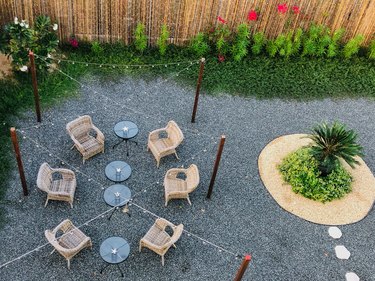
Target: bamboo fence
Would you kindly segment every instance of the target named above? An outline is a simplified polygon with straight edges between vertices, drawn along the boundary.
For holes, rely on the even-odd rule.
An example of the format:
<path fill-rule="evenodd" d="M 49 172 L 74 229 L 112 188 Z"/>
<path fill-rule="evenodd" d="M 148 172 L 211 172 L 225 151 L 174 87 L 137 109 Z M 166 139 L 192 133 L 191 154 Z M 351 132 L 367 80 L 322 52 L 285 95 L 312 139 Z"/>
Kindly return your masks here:
<path fill-rule="evenodd" d="M 162 24 L 167 24 L 170 32 L 170 43 L 181 45 L 185 43 L 200 31 L 206 31 L 219 24 L 217 19 L 218 15 L 225 19 L 230 28 L 235 29 L 238 24 L 247 22 L 247 13 L 254 8 L 258 14 L 258 20 L 250 23 L 253 31 L 262 31 L 271 39 L 281 33 L 297 27 L 307 28 L 311 23 L 324 24 L 332 29 L 345 28 L 346 32 L 344 40 L 351 38 L 358 34 L 362 34 L 365 38 L 364 45 L 368 44 L 374 38 L 375 28 L 375 0 L 234 0 L 0 0 L 0 26 L 12 20 L 16 16 L 20 19 L 25 19 L 31 23 L 36 16 L 42 14 L 49 15 L 53 21 L 59 24 L 59 34 L 60 40 L 66 40 L 73 35 L 80 39 L 90 40 L 98 40 L 102 42 L 112 42 L 121 41 L 127 44 L 132 43 L 135 27 L 139 21 L 145 24 L 150 45 L 155 44 L 160 32 Z M 278 13 L 277 5 L 285 2 L 290 10 L 285 14 Z M 300 6 L 300 13 L 294 15 L 291 8 L 294 4 Z"/>

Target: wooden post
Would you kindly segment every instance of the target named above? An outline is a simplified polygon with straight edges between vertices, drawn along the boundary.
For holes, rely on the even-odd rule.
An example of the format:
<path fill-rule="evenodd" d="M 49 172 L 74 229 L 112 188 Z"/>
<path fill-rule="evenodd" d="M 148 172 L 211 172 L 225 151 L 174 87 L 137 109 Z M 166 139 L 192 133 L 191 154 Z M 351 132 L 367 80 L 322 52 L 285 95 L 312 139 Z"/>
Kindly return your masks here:
<path fill-rule="evenodd" d="M 244 274 L 246 270 L 251 259 L 251 257 L 250 255 L 246 255 L 243 260 L 241 265 L 234 279 L 234 281 L 241 281 Z"/>
<path fill-rule="evenodd" d="M 205 63 L 205 58 L 201 58 L 200 63 L 200 67 L 199 74 L 198 78 L 196 91 L 194 105 L 192 115 L 191 123 L 195 123 L 195 119 L 198 103 L 199 96 L 201 84 L 203 76 L 204 69 Z"/>
<path fill-rule="evenodd" d="M 24 197 L 25 196 L 29 195 L 28 194 L 27 186 L 22 161 L 18 143 L 16 131 L 14 127 L 13 126 L 10 130 L 11 139 L 13 144 L 14 150 L 16 157 L 17 162 L 23 190 Z"/>
<path fill-rule="evenodd" d="M 209 188 L 207 195 L 207 199 L 210 199 L 212 192 L 215 180 L 219 165 L 225 141 L 226 138 L 224 134 L 223 136 L 222 134 L 216 158 L 212 175 L 210 183 Z"/>
<path fill-rule="evenodd" d="M 34 95 L 35 104 L 37 117 L 37 122 L 41 122 L 40 102 L 39 98 L 37 82 L 36 71 L 34 56 L 33 52 L 31 51 L 29 51 L 30 67 L 32 76 L 32 80 Z"/>

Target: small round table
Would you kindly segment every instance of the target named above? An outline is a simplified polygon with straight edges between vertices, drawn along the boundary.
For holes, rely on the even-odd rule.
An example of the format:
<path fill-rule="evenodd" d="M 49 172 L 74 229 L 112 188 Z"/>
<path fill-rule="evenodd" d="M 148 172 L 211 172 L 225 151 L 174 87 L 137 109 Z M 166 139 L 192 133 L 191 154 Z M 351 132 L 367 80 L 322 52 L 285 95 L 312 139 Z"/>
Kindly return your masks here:
<path fill-rule="evenodd" d="M 102 243 L 100 247 L 100 255 L 102 258 L 107 264 L 101 269 L 100 273 L 103 273 L 103 270 L 107 268 L 110 265 L 116 265 L 120 271 L 121 272 L 121 276 L 124 277 L 124 275 L 122 271 L 119 266 L 119 262 L 120 263 L 126 260 L 130 252 L 130 246 L 128 242 L 124 239 L 120 237 L 110 237 L 105 240 Z"/>
<path fill-rule="evenodd" d="M 105 174 L 108 179 L 114 182 L 120 182 L 124 181 L 130 177 L 132 171 L 130 165 L 123 161 L 112 161 L 106 166 L 105 170 Z"/>
<path fill-rule="evenodd" d="M 138 134 L 139 130 L 136 124 L 130 121 L 119 121 L 114 127 L 114 131 L 116 135 L 117 136 L 122 139 L 120 142 L 116 143 L 113 147 L 113 149 L 119 144 L 125 141 L 127 156 L 129 156 L 129 150 L 128 141 L 133 142 L 137 145 L 139 144 L 135 141 L 131 140 L 133 138 Z"/>
<path fill-rule="evenodd" d="M 111 186 L 106 189 L 103 196 L 105 201 L 109 206 L 114 207 L 115 207 L 111 214 L 108 218 L 108 220 L 110 220 L 115 211 L 119 207 L 126 206 L 131 198 L 131 193 L 130 189 L 126 186 L 121 184 L 116 184 Z M 130 216 L 131 215 L 127 212 L 128 216 Z"/>

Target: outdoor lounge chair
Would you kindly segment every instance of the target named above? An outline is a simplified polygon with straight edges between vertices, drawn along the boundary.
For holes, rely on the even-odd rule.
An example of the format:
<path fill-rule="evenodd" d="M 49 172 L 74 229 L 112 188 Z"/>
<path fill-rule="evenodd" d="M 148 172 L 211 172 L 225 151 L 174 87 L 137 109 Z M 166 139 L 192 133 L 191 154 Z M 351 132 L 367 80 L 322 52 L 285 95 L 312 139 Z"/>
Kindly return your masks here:
<path fill-rule="evenodd" d="M 189 198 L 189 193 L 193 192 L 197 187 L 199 183 L 199 172 L 197 166 L 193 163 L 188 169 L 180 168 L 175 168 L 168 170 L 164 178 L 165 198 L 165 206 L 167 206 L 169 199 L 187 199 L 189 204 L 191 205 L 191 202 Z M 181 173 L 185 174 L 186 178 L 181 180 L 178 176 Z"/>
<path fill-rule="evenodd" d="M 90 238 L 85 235 L 82 231 L 75 227 L 69 219 L 66 219 L 57 226 L 52 230 L 46 230 L 45 235 L 50 244 L 55 248 L 51 253 L 51 254 L 56 250 L 67 260 L 68 264 L 68 269 L 70 269 L 70 259 L 80 252 L 83 248 L 90 247 L 92 250 L 92 243 Z M 56 236 L 57 232 L 62 232 L 62 235 Z"/>
<path fill-rule="evenodd" d="M 66 126 L 67 131 L 74 143 L 72 147 L 76 147 L 78 151 L 82 154 L 83 158 L 83 163 L 88 159 L 93 156 L 101 152 L 105 153 L 104 152 L 104 136 L 102 132 L 94 125 L 93 125 L 91 117 L 87 115 L 84 115 L 68 123 Z M 95 130 L 96 136 L 89 135 L 93 131 Z"/>
<path fill-rule="evenodd" d="M 76 179 L 75 175 L 73 171 L 67 169 L 59 168 L 54 169 L 49 166 L 48 163 L 43 163 L 40 167 L 37 178 L 37 184 L 38 188 L 47 193 L 47 198 L 45 203 L 45 207 L 47 206 L 49 199 L 54 200 L 65 201 L 69 202 L 73 209 L 73 203 L 76 186 Z M 59 178 L 54 179 L 53 174 L 55 173 L 59 174 Z"/>
<path fill-rule="evenodd" d="M 177 159 L 179 159 L 176 150 L 177 146 L 182 142 L 184 138 L 183 134 L 181 130 L 178 126 L 175 121 L 169 121 L 166 127 L 152 131 L 149 135 L 148 140 L 148 150 L 150 150 L 154 156 L 157 162 L 157 167 L 159 167 L 161 157 L 163 157 L 174 153 Z M 161 132 L 166 132 L 167 136 L 165 137 L 160 137 Z"/>
<path fill-rule="evenodd" d="M 162 218 L 158 218 L 153 225 L 146 234 L 140 241 L 139 248 L 140 253 L 143 247 L 148 248 L 158 254 L 162 257 L 162 264 L 164 267 L 164 256 L 171 246 L 176 248 L 175 244 L 178 240 L 182 234 L 183 230 L 183 223 L 176 226 L 170 222 Z M 165 230 L 167 226 L 171 228 L 174 231 L 171 237 Z"/>

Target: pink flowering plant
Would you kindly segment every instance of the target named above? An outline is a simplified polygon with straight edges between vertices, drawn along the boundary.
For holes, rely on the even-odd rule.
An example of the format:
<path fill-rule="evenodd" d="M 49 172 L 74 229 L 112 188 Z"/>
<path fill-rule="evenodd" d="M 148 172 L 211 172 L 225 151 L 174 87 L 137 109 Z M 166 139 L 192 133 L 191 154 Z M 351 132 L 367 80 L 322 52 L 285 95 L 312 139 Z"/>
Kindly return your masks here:
<path fill-rule="evenodd" d="M 219 16 L 217 19 L 218 23 L 216 28 L 211 28 L 209 34 L 209 42 L 210 40 L 213 44 L 214 42 L 215 47 L 218 57 L 219 62 L 221 62 L 225 61 L 225 56 L 229 53 L 230 49 L 229 40 L 230 42 L 231 33 L 226 20 Z"/>

